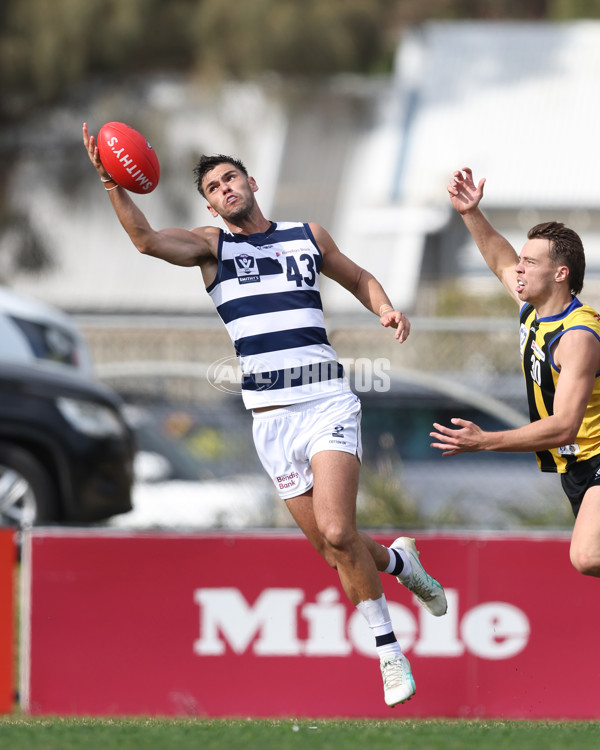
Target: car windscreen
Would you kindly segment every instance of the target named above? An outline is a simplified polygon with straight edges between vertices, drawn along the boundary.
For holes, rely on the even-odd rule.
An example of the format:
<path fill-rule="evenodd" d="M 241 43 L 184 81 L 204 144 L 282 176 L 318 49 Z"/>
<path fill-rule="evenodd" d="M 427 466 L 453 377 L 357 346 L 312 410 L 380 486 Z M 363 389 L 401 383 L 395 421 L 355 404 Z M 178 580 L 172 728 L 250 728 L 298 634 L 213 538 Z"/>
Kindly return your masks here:
<path fill-rule="evenodd" d="M 77 343 L 71 334 L 66 330 L 58 326 L 40 323 L 15 316 L 9 316 L 12 321 L 19 329 L 25 338 L 32 352 L 37 359 L 58 362 L 77 367 Z"/>

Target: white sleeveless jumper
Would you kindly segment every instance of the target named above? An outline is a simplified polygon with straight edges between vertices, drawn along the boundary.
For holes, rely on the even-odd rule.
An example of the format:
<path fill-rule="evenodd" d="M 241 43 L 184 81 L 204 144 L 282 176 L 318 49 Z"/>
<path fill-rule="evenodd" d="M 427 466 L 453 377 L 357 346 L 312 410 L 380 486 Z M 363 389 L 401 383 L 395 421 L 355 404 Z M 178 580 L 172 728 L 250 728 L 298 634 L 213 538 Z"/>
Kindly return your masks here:
<path fill-rule="evenodd" d="M 319 274 L 323 258 L 307 223 L 272 223 L 267 232 L 248 235 L 232 234 L 221 230 L 219 243 L 217 276 L 207 289 L 234 345 L 242 369 L 242 395 L 247 409 L 269 406 L 298 403 L 349 390 L 342 366 L 327 338 L 319 288 Z"/>

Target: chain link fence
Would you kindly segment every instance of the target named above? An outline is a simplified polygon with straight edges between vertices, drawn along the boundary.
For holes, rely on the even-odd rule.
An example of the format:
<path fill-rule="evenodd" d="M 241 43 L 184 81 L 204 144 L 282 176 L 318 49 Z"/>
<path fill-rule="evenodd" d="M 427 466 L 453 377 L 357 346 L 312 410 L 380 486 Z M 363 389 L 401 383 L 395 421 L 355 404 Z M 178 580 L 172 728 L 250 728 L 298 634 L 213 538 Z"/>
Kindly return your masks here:
<path fill-rule="evenodd" d="M 527 422 L 525 392 L 520 371 L 518 323 L 512 318 L 413 318 L 410 339 L 401 345 L 372 317 L 328 321 L 329 338 L 363 404 L 363 442 L 365 450 L 359 502 L 359 520 L 363 526 L 423 528 L 570 528 L 573 522 L 557 476 L 539 473 L 533 454 L 469 454 L 444 459 L 429 443 L 433 421 L 447 423 L 452 416 L 468 417 L 488 430 L 513 427 Z M 222 482 L 223 491 L 238 492 L 254 480 L 267 481 L 253 449 L 250 417 L 241 404 L 238 367 L 228 335 L 216 318 L 106 318 L 95 319 L 82 317 L 79 322 L 90 346 L 98 377 L 121 394 L 127 403 L 146 414 L 147 434 L 167 441 L 174 453 L 186 454 L 178 475 L 180 479 Z M 291 525 L 285 507 L 267 482 L 251 524 L 263 526 Z"/>

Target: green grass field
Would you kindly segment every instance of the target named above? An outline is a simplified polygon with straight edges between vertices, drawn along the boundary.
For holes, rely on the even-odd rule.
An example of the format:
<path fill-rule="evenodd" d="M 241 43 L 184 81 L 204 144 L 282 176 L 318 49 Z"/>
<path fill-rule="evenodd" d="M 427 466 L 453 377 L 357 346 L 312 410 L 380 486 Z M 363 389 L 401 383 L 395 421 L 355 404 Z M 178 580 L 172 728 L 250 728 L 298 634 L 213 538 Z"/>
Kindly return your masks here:
<path fill-rule="evenodd" d="M 181 750 L 194 748 L 204 750 L 397 750 L 461 750 L 465 749 L 558 750 L 569 748 L 584 750 L 600 747 L 600 722 L 539 722 L 519 721 L 419 720 L 370 721 L 366 720 L 252 720 L 59 718 L 55 717 L 31 718 L 0 716 L 0 747 L 10 750 L 28 750 L 38 748 L 48 750 Z"/>

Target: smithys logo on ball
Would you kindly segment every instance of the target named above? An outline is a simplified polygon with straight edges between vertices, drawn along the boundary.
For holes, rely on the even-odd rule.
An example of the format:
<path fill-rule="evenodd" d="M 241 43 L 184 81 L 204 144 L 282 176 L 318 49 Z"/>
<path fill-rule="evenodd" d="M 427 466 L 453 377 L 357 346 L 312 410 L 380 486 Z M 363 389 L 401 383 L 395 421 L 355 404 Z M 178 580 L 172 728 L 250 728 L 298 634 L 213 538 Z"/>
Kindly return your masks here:
<path fill-rule="evenodd" d="M 107 140 L 107 144 L 115 157 L 135 182 L 138 185 L 145 191 L 150 191 L 154 185 L 153 181 L 145 174 L 135 161 L 135 157 L 130 154 L 125 146 L 121 145 L 117 136 L 113 136 Z M 149 149 L 151 149 L 150 144 L 146 141 Z"/>

